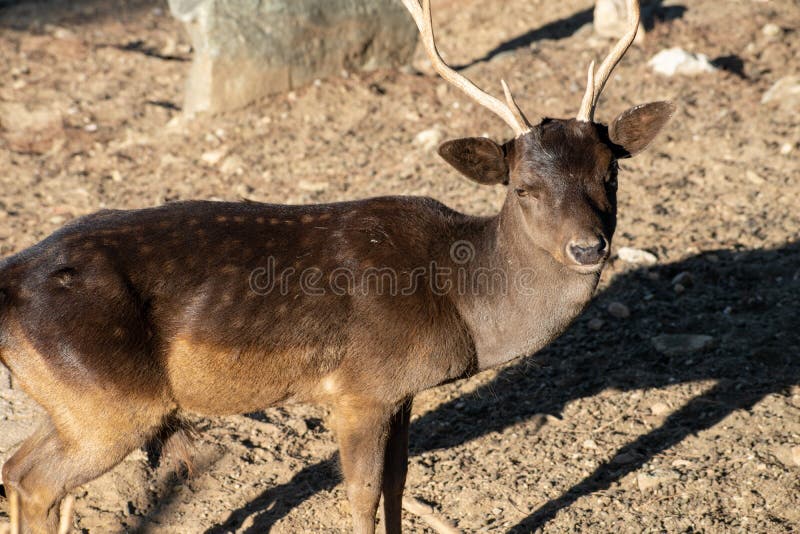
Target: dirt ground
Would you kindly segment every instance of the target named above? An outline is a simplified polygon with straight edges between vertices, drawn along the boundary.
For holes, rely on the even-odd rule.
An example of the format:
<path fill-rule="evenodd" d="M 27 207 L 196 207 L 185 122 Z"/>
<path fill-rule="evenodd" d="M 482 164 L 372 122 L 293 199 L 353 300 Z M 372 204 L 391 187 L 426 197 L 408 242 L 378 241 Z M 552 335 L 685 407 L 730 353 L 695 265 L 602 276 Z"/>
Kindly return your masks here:
<path fill-rule="evenodd" d="M 644 268 L 613 259 L 591 307 L 562 338 L 533 358 L 419 395 L 414 406 L 408 491 L 468 532 L 790 532 L 800 529 L 800 319 L 800 108 L 760 104 L 763 93 L 782 76 L 800 73 L 800 8 L 796 0 L 656 1 L 644 44 L 630 51 L 601 100 L 597 118 L 606 122 L 632 104 L 668 98 L 679 106 L 674 120 L 648 152 L 621 165 L 616 249 L 625 245 L 655 252 L 659 263 Z M 457 209 L 484 215 L 498 210 L 504 191 L 471 184 L 450 168 L 416 134 L 433 129 L 444 138 L 487 134 L 498 140 L 510 135 L 502 122 L 435 78 L 418 50 L 415 71 L 348 74 L 260 102 L 240 111 L 188 120 L 181 116 L 182 89 L 192 53 L 187 38 L 162 1 L 104 2 L 26 1 L 0 7 L 0 256 L 30 246 L 72 218 L 106 207 L 137 208 L 180 199 L 248 199 L 285 203 L 333 201 L 387 194 L 430 195 Z M 77 493 L 75 527 L 85 532 L 340 532 L 349 529 L 349 511 L 337 466 L 336 447 L 322 408 L 293 404 L 246 416 L 197 420 L 196 471 L 188 477 L 169 460 L 152 469 L 141 451 Z M 571 116 L 578 108 L 588 62 L 606 53 L 611 42 L 591 34 L 591 0 L 437 0 L 434 4 L 439 40 L 447 58 L 482 86 L 496 90 L 504 76 L 528 115 Z M 6 385 L 0 391 L 0 461 L 5 461 L 36 425 L 39 412 L 23 393 Z M 658 52 L 673 45 L 708 55 L 721 69 L 694 77 L 656 75 L 646 62 Z M 710 335 L 714 343 L 701 353 L 665 355 L 653 349 L 653 337 L 673 333 Z M 607 311 L 613 301 L 627 305 L 631 316 L 622 319 Z M 429 532 L 417 517 L 403 519 L 409 532 Z"/>

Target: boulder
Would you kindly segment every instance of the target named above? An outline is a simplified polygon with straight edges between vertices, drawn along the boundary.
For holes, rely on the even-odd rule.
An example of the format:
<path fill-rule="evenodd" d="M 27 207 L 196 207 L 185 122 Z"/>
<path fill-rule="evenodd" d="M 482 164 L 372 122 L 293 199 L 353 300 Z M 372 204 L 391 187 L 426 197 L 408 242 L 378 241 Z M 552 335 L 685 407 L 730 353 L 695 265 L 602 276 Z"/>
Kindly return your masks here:
<path fill-rule="evenodd" d="M 339 74 L 343 70 L 370 69 L 399 66 L 411 60 L 417 40 L 417 28 L 400 1 L 391 0 L 169 0 L 170 9 L 174 16 L 184 22 L 193 44 L 194 56 L 187 87 L 184 109 L 189 114 L 199 111 L 220 111 L 241 107 L 261 97 L 286 91 L 307 84 L 315 79 Z"/>
<path fill-rule="evenodd" d="M 625 0 L 597 0 L 595 4 L 593 16 L 594 26 L 595 32 L 600 36 L 612 38 L 620 38 L 627 32 L 627 10 Z M 645 31 L 641 22 L 635 40 L 635 44 L 641 44 L 644 39 Z"/>

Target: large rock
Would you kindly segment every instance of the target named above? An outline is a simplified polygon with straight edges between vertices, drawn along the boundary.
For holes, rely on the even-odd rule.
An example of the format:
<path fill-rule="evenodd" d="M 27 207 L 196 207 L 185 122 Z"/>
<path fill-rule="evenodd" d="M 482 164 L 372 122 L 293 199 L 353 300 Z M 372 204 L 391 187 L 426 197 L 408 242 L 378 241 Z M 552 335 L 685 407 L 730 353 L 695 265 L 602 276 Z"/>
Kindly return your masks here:
<path fill-rule="evenodd" d="M 409 62 L 417 41 L 417 28 L 399 0 L 169 0 L 170 9 L 177 18 L 185 23 L 194 46 L 194 58 L 190 73 L 184 107 L 186 112 L 227 110 L 241 107 L 260 97 L 285 91 L 342 71 L 396 66 Z"/>
<path fill-rule="evenodd" d="M 627 31 L 627 10 L 625 0 L 596 0 L 593 16 L 593 20 L 595 32 L 603 37 L 618 38 L 622 37 Z M 644 41 L 645 31 L 643 25 L 640 23 L 634 43 L 640 44 Z"/>

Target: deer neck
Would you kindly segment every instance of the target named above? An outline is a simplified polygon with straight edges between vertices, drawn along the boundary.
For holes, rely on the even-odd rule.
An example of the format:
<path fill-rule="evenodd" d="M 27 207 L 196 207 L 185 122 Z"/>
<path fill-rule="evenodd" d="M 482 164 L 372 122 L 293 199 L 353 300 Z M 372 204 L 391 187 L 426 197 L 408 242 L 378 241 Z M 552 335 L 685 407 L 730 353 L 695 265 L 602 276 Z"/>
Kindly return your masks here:
<path fill-rule="evenodd" d="M 535 353 L 559 336 L 585 308 L 591 298 L 599 280 L 599 274 L 580 274 L 559 263 L 546 251 L 532 244 L 523 228 L 522 214 L 507 201 L 497 216 L 481 220 L 477 228 L 473 227 L 466 232 L 464 240 L 474 247 L 473 259 L 460 264 L 455 245 L 451 251 L 460 285 L 456 294 L 457 305 L 473 337 L 480 370 L 492 368 L 517 358 Z"/>

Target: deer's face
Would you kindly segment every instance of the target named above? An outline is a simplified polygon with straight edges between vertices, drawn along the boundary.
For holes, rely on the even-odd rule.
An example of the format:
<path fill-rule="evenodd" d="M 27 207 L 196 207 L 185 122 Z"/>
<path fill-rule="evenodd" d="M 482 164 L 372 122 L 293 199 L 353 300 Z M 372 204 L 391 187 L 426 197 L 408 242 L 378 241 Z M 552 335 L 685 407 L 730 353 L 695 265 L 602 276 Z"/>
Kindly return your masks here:
<path fill-rule="evenodd" d="M 659 102 L 632 108 L 619 116 L 610 127 L 578 120 L 545 120 L 530 131 L 502 145 L 483 138 L 472 138 L 449 141 L 440 147 L 441 156 L 471 179 L 487 184 L 503 183 L 509 187 L 505 210 L 515 219 L 516 231 L 525 235 L 527 242 L 548 252 L 554 259 L 576 271 L 584 273 L 597 272 L 607 259 L 616 222 L 617 160 L 634 155 L 645 148 L 669 119 L 673 111 L 672 104 Z"/>

